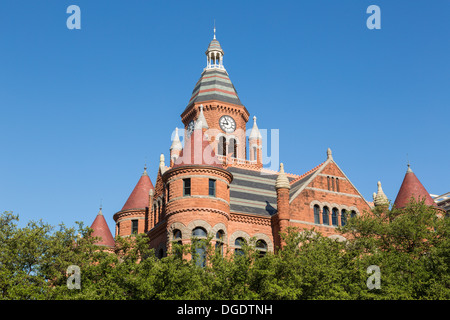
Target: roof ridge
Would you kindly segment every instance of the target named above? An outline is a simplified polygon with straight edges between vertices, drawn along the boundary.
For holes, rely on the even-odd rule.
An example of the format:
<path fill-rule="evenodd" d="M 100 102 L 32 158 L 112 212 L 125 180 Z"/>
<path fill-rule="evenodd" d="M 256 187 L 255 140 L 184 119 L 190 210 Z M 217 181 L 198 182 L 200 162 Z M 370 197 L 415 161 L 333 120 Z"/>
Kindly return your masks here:
<path fill-rule="evenodd" d="M 318 170 L 326 161 L 323 162 L 312 169 L 303 174 L 299 176 L 294 180 L 293 180 L 289 183 L 293 184 L 298 181 L 299 181 L 310 174 Z"/>

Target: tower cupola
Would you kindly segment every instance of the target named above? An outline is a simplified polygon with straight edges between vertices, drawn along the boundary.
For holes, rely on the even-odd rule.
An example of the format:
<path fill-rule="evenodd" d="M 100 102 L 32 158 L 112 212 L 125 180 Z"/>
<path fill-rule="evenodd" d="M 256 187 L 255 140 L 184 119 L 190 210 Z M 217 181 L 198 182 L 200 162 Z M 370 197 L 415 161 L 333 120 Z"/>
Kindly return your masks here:
<path fill-rule="evenodd" d="M 224 66 L 223 65 L 223 58 L 224 52 L 222 49 L 220 44 L 216 38 L 216 29 L 214 26 L 214 35 L 213 39 L 210 43 L 205 53 L 207 57 L 207 65 L 205 69 L 218 69 L 225 70 Z"/>

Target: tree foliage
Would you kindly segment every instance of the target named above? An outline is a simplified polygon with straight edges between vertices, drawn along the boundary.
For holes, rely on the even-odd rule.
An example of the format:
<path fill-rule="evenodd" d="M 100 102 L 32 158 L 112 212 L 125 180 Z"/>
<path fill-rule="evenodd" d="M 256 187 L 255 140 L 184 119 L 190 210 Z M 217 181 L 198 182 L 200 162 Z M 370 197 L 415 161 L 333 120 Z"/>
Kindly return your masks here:
<path fill-rule="evenodd" d="M 268 252 L 263 255 L 257 250 L 254 239 L 242 245 L 242 251 L 238 254 L 224 254 L 216 249 L 211 239 L 196 239 L 189 245 L 173 244 L 170 252 L 162 259 L 156 258 L 154 250 L 149 248 L 149 238 L 144 235 L 123 238 L 117 237 L 114 253 L 96 245 L 91 229 L 78 222 L 77 228 L 68 228 L 62 224 L 55 228 L 43 222 L 30 222 L 23 228 L 17 228 L 18 217 L 9 211 L 0 215 L 0 299 L 131 299 L 135 300 L 144 299 L 323 299 L 450 299 L 450 220 L 436 215 L 436 211 L 423 203 L 413 201 L 404 209 L 381 210 L 377 209 L 350 219 L 345 226 L 337 229 L 348 239 L 344 242 L 326 237 L 315 231 L 291 228 L 281 236 L 285 245 L 274 253 Z M 81 271 L 81 289 L 67 289 L 67 268 L 71 265 L 78 265 Z M 368 289 L 366 282 L 369 276 L 366 271 L 369 265 L 378 265 L 381 271 L 381 289 Z M 201 257 L 195 257 L 199 252 L 204 253 Z"/>

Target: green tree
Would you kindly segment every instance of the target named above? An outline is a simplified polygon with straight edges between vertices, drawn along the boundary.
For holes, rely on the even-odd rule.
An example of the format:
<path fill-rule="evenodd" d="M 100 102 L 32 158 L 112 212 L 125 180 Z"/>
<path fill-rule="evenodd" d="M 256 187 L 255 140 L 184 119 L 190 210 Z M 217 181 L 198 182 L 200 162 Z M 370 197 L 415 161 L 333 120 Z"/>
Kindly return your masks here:
<path fill-rule="evenodd" d="M 378 265 L 381 270 L 381 289 L 361 290 L 359 298 L 366 299 L 450 299 L 450 260 L 449 240 L 450 230 L 449 219 L 445 219 L 433 208 L 424 204 L 424 201 L 417 201 L 412 198 L 409 204 L 403 209 L 394 208 L 390 210 L 375 209 L 371 212 L 351 219 L 340 231 L 349 235 L 347 251 L 354 252 L 354 256 L 359 259 L 359 265 L 366 268 L 370 265 Z"/>

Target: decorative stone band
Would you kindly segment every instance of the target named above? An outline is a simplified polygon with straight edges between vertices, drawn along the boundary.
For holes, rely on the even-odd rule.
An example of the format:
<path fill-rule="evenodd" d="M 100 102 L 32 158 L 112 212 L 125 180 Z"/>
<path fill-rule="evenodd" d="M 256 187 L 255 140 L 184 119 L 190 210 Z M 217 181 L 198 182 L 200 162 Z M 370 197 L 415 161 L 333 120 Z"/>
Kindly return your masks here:
<path fill-rule="evenodd" d="M 223 202 L 228 205 L 229 205 L 229 202 L 225 199 L 216 196 L 202 195 L 192 195 L 188 196 L 184 196 L 172 198 L 167 202 L 167 205 L 169 205 L 174 202 L 178 200 L 185 199 L 199 198 L 204 199 L 213 200 L 217 200 Z M 169 206 L 166 210 L 170 210 Z"/>
<path fill-rule="evenodd" d="M 144 208 L 135 208 L 137 209 L 132 209 L 120 211 L 114 214 L 113 218 L 116 223 L 117 223 L 119 219 L 122 220 L 126 217 L 132 216 L 137 214 L 140 215 L 145 214 L 146 209 Z M 137 220 L 137 217 L 136 218 Z"/>
<path fill-rule="evenodd" d="M 220 168 L 203 165 L 201 166 L 195 166 L 187 165 L 182 167 L 172 168 L 165 172 L 162 177 L 164 183 L 170 180 L 173 175 L 178 174 L 182 175 L 186 173 L 192 177 L 198 176 L 200 175 L 192 175 L 192 173 L 198 173 L 209 174 L 217 177 L 217 176 L 221 177 L 229 183 L 233 180 L 233 175 L 229 172 L 224 169 Z"/>
<path fill-rule="evenodd" d="M 246 214 L 232 213 L 230 215 L 231 221 L 236 222 L 265 226 L 271 226 L 271 218 L 269 217 L 263 217 Z"/>
<path fill-rule="evenodd" d="M 166 214 L 166 218 L 168 218 L 173 215 L 180 213 L 188 212 L 192 212 L 201 211 L 215 213 L 220 214 L 224 216 L 229 220 L 230 219 L 230 215 L 226 212 L 221 210 L 209 208 L 199 207 L 192 207 L 190 208 L 182 208 L 169 212 Z"/>

